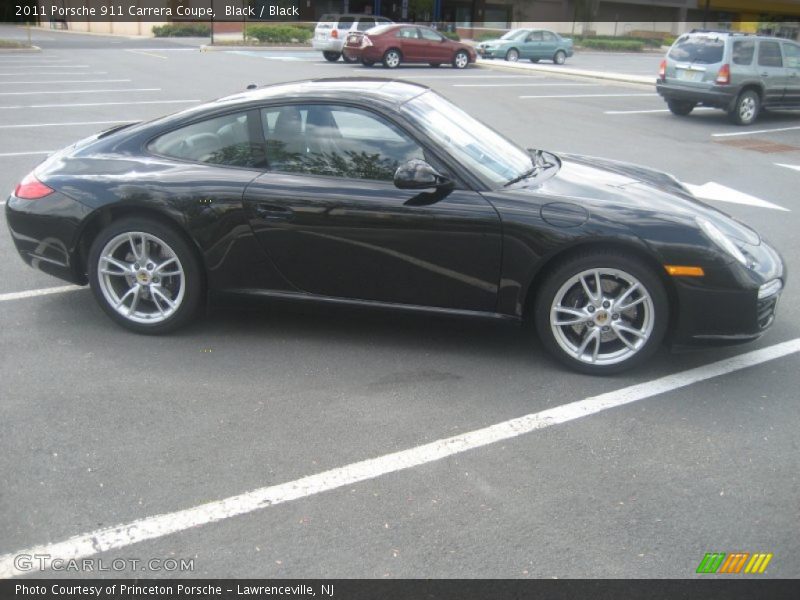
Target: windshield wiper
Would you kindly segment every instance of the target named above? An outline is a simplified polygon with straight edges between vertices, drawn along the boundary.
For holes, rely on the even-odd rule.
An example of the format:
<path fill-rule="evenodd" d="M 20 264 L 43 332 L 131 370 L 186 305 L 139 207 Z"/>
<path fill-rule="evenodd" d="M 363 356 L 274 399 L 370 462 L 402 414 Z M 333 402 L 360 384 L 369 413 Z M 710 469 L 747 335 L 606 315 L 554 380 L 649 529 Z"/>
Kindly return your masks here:
<path fill-rule="evenodd" d="M 532 167 L 516 177 L 504 184 L 504 187 L 508 187 L 532 176 L 544 169 L 555 166 L 555 164 L 549 162 L 544 158 L 542 150 L 527 149 L 530 155 L 531 155 Z"/>

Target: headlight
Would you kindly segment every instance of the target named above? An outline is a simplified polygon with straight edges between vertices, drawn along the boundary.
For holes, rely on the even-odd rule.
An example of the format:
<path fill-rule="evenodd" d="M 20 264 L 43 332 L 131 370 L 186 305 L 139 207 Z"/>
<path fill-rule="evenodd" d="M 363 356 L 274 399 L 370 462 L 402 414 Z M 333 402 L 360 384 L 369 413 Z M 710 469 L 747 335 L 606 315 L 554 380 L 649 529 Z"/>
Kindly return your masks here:
<path fill-rule="evenodd" d="M 745 256 L 732 240 L 715 225 L 711 222 L 701 217 L 697 217 L 696 222 L 707 236 L 718 246 L 734 258 L 743 265 L 747 266 L 748 262 Z"/>

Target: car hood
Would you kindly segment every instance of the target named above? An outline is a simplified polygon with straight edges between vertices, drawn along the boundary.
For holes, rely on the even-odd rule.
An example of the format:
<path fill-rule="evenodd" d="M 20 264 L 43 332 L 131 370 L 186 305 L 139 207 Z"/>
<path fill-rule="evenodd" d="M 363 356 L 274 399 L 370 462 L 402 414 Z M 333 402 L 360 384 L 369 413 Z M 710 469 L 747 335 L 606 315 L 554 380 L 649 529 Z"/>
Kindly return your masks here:
<path fill-rule="evenodd" d="M 682 222 L 696 227 L 696 218 L 700 217 L 711 221 L 729 235 L 745 243 L 756 245 L 760 243 L 760 236 L 749 227 L 723 212 L 699 200 L 674 177 L 667 173 L 639 165 L 593 157 L 571 154 L 559 154 L 560 167 L 552 169 L 536 178 L 527 180 L 520 188 L 536 195 L 543 204 L 556 200 L 563 203 L 572 203 L 596 215 L 614 219 L 653 217 Z"/>

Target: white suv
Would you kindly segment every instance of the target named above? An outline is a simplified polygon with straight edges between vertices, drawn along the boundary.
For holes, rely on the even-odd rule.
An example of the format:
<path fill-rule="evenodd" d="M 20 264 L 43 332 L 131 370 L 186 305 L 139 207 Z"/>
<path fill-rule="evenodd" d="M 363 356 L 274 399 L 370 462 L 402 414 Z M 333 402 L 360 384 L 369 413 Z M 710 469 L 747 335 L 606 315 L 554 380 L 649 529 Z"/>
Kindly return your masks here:
<path fill-rule="evenodd" d="M 312 47 L 317 50 L 321 50 L 325 59 L 331 62 L 338 61 L 342 54 L 342 50 L 348 32 L 353 31 L 364 32 L 378 25 L 392 24 L 393 22 L 387 18 L 361 14 L 346 14 L 340 15 L 328 14 L 323 16 L 316 26 L 312 43 Z M 356 62 L 357 59 L 350 59 L 344 57 L 345 62 Z"/>

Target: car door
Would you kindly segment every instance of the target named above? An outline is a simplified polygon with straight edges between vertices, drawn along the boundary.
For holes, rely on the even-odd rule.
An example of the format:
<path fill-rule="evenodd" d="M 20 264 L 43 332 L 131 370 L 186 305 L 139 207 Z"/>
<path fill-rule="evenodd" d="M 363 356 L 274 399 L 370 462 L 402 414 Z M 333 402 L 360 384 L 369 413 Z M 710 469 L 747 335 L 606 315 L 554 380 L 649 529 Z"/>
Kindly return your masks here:
<path fill-rule="evenodd" d="M 783 102 L 786 105 L 793 107 L 800 107 L 800 45 L 790 42 L 782 42 L 782 46 L 784 59 L 784 65 L 786 80 Z"/>
<path fill-rule="evenodd" d="M 440 63 L 448 63 L 452 61 L 454 52 L 451 46 L 447 42 L 446 38 L 437 32 L 427 27 L 418 27 L 421 43 L 422 52 L 421 59 L 427 62 Z"/>
<path fill-rule="evenodd" d="M 534 59 L 539 59 L 543 57 L 542 52 L 543 37 L 541 31 L 532 31 L 527 37 L 522 45 L 522 49 L 521 54 L 523 58 Z"/>
<path fill-rule="evenodd" d="M 758 46 L 758 56 L 757 61 L 758 75 L 764 87 L 764 104 L 768 106 L 782 103 L 787 79 L 784 67 L 780 43 L 773 40 L 760 40 Z"/>
<path fill-rule="evenodd" d="M 396 34 L 397 44 L 401 51 L 403 61 L 408 62 L 421 62 L 423 51 L 418 28 L 414 26 L 400 27 Z"/>
<path fill-rule="evenodd" d="M 557 38 L 551 31 L 542 31 L 542 42 L 540 46 L 540 56 L 537 58 L 543 58 L 548 59 L 553 58 L 558 48 L 559 43 Z"/>
<path fill-rule="evenodd" d="M 400 190 L 392 182 L 397 166 L 412 158 L 424 158 L 441 171 L 445 168 L 409 134 L 382 115 L 358 107 L 335 104 L 288 104 L 263 108 L 261 112 L 270 169 L 250 184 L 244 195 L 245 209 L 257 239 L 277 269 L 301 292 L 329 297 L 480 311 L 494 311 L 500 272 L 501 246 L 500 221 L 493 207 L 479 194 L 458 183 L 453 190 L 443 192 Z"/>

